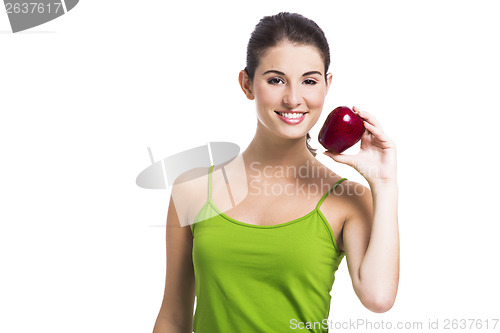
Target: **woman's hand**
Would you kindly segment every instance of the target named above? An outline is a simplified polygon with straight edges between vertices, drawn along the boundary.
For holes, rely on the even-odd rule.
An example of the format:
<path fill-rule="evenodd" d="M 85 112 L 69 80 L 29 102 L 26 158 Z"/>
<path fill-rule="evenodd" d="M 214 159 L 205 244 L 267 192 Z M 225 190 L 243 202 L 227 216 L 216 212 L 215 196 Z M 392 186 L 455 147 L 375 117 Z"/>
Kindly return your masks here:
<path fill-rule="evenodd" d="M 337 154 L 331 151 L 326 151 L 324 154 L 330 157 L 337 162 L 349 165 L 356 169 L 370 184 L 386 183 L 391 182 L 396 182 L 397 167 L 396 154 L 396 145 L 384 132 L 380 124 L 374 116 L 354 106 L 353 111 L 359 115 L 364 120 L 364 124 L 366 129 L 361 139 L 361 144 L 359 153 L 355 155 L 349 155 Z"/>

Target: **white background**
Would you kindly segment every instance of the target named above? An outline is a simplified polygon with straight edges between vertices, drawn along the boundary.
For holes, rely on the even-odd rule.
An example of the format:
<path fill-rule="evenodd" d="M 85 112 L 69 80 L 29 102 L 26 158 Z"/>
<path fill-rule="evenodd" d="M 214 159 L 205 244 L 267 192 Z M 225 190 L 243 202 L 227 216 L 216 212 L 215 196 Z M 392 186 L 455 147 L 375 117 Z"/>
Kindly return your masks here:
<path fill-rule="evenodd" d="M 135 177 L 150 164 L 147 146 L 158 159 L 213 141 L 233 141 L 244 149 L 253 136 L 256 122 L 253 102 L 246 100 L 237 83 L 237 74 L 245 65 L 245 53 L 249 35 L 260 18 L 281 11 L 298 12 L 316 21 L 324 30 L 331 46 L 333 82 L 322 117 L 311 133 L 314 147 L 319 147 L 316 136 L 329 111 L 339 105 L 356 105 L 376 115 L 387 134 L 397 142 L 400 193 L 401 275 L 397 302 L 389 312 L 375 315 L 363 307 L 353 292 L 345 260 L 337 272 L 332 294 L 331 319 L 337 322 L 361 319 L 389 322 L 407 321 L 427 323 L 431 320 L 472 318 L 485 320 L 499 317 L 500 276 L 496 257 L 500 250 L 498 204 L 498 144 L 500 73 L 499 25 L 497 1 L 258 1 L 246 2 L 188 1 L 172 4 L 167 1 L 82 1 L 69 13 L 49 23 L 19 34 L 11 34 L 7 15 L 0 12 L 0 229 L 0 332 L 151 332 L 162 300 L 165 274 L 165 224 L 169 190 L 145 190 L 135 185 Z M 359 182 L 365 181 L 353 170 L 321 156 L 321 160 L 342 175 Z"/>

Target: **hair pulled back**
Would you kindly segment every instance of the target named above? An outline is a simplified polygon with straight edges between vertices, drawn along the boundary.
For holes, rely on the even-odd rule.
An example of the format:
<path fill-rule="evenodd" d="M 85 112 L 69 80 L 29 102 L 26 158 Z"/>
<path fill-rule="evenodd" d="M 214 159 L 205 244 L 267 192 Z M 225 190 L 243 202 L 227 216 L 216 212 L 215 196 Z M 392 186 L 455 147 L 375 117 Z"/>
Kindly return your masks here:
<path fill-rule="evenodd" d="M 277 45 L 282 41 L 286 41 L 300 45 L 308 45 L 316 47 L 319 51 L 324 63 L 324 67 L 325 81 L 330 62 L 330 54 L 328 42 L 321 28 L 313 21 L 297 13 L 281 12 L 275 15 L 263 17 L 257 25 L 251 35 L 247 48 L 247 55 L 245 71 L 252 82 L 255 75 L 255 71 L 259 63 L 259 59 L 268 49 Z M 306 140 L 306 146 L 313 156 L 316 156 L 316 149 L 314 149 L 308 144 L 311 138 L 309 133 L 307 133 Z"/>

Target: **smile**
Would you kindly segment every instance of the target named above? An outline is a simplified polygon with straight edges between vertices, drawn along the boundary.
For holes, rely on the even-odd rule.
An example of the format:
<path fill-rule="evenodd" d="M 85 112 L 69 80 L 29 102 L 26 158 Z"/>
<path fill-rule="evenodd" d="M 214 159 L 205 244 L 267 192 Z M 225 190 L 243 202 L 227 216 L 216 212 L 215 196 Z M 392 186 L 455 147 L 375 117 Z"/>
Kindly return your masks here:
<path fill-rule="evenodd" d="M 303 121 L 307 112 L 281 112 L 275 111 L 275 112 L 279 117 L 281 120 L 288 124 L 296 125 Z"/>

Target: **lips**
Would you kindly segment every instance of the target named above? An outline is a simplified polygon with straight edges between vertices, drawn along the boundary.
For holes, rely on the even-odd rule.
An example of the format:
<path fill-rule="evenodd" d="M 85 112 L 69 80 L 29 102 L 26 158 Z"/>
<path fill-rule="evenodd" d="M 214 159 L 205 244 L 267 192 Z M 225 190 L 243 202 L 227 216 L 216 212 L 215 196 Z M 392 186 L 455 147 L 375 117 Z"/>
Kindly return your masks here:
<path fill-rule="evenodd" d="M 285 111 L 281 112 L 279 111 L 275 111 L 279 118 L 286 123 L 291 125 L 295 125 L 301 123 L 304 119 L 307 113 L 308 112 L 298 111 Z"/>

